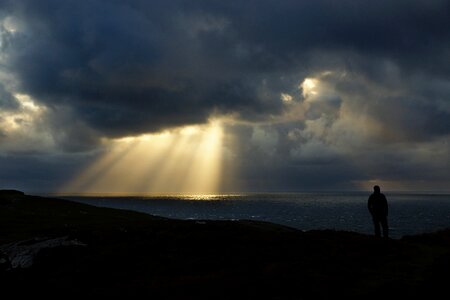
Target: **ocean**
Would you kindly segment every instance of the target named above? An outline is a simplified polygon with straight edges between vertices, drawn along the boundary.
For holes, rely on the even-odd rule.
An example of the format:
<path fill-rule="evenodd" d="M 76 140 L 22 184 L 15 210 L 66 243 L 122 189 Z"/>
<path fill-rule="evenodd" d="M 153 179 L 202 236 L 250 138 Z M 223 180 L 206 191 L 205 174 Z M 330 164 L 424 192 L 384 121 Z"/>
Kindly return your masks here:
<path fill-rule="evenodd" d="M 132 210 L 147 213 L 153 215 L 179 219 L 212 220 L 254 220 L 271 222 L 288 226 L 303 230 L 327 229 L 353 231 L 366 234 L 373 234 L 373 227 L 370 215 L 367 209 L 367 200 L 370 193 L 354 192 L 327 193 L 253 193 L 199 196 L 191 195 L 159 195 L 137 196 L 63 196 L 59 195 L 58 198 L 104 207 Z M 396 238 L 450 228 L 450 194 L 385 193 L 389 204 L 389 214 L 388 219 L 391 237 Z"/>

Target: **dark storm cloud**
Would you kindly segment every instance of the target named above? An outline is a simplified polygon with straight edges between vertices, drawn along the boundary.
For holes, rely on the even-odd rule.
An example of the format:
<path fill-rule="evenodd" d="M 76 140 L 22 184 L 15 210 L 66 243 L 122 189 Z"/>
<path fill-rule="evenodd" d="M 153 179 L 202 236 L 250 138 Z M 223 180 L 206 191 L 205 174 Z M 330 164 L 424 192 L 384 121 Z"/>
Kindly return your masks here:
<path fill-rule="evenodd" d="M 25 156 L 12 154 L 7 156 L 0 155 L 0 163 L 2 167 L 0 169 L 0 188 L 9 188 L 21 190 L 27 193 L 57 191 L 60 186 L 64 184 L 67 179 L 67 175 L 76 172 L 80 170 L 80 165 L 82 166 L 88 158 L 84 156 L 51 155 L 36 155 L 34 154 Z"/>
<path fill-rule="evenodd" d="M 211 115 L 230 115 L 242 125 L 227 126 L 235 140 L 233 152 L 235 163 L 241 167 L 240 181 L 250 189 L 290 189 L 325 186 L 347 188 L 353 182 L 381 178 L 413 180 L 449 180 L 448 163 L 450 123 L 450 2 L 445 0 L 353 1 L 348 0 L 284 1 L 255 0 L 241 1 L 144 1 L 94 0 L 90 1 L 60 0 L 0 1 L 0 117 L 9 117 L 1 111 L 11 110 L 39 121 L 39 126 L 27 125 L 31 128 L 43 128 L 43 136 L 64 152 L 83 152 L 98 147 L 101 137 L 120 137 L 156 131 L 176 126 L 205 123 Z M 44 114 L 36 115 L 17 101 L 15 94 L 26 94 L 43 107 Z M 316 96 L 308 96 L 301 85 L 307 77 L 321 81 Z M 36 146 L 36 141 L 24 136 L 15 147 L 0 147 L 0 151 L 20 148 L 23 140 Z M 7 141 L 6 130 L 0 129 L 0 141 Z M 45 164 L 37 159 L 28 161 L 40 168 Z M 240 186 L 238 181 L 229 186 Z"/>
<path fill-rule="evenodd" d="M 281 82 L 272 88 L 272 98 L 267 100 L 260 94 L 261 84 L 256 79 L 274 80 L 282 75 L 296 75 L 298 82 L 310 72 L 325 69 L 351 69 L 378 82 L 384 81 L 377 64 L 370 64 L 373 59 L 388 59 L 397 64 L 402 72 L 423 72 L 448 78 L 449 43 L 450 5 L 448 1 L 230 1 L 198 1 L 194 3 L 182 1 L 27 1 L 11 1 L 3 7 L 6 12 L 19 18 L 25 23 L 24 30 L 9 41 L 7 68 L 19 78 L 21 90 L 50 106 L 69 105 L 87 124 L 105 135 L 117 136 L 157 130 L 169 126 L 204 122 L 212 112 L 240 112 L 245 117 L 280 112 L 279 98 L 273 96 L 290 87 Z"/>
<path fill-rule="evenodd" d="M 294 157 L 291 152 L 299 145 L 288 137 L 289 130 L 303 126 L 301 124 L 286 123 L 273 125 L 261 126 L 256 128 L 240 125 L 231 126 L 226 129 L 234 135 L 233 146 L 234 151 L 240 154 L 233 158 L 232 164 L 239 167 L 240 172 L 238 177 L 232 173 L 226 174 L 224 190 L 234 192 L 237 186 L 241 191 L 280 191 L 319 190 L 324 188 L 332 190 L 342 190 L 355 188 L 350 181 L 361 178 L 361 173 L 351 165 L 349 158 L 332 153 L 324 154 L 322 149 L 313 149 L 316 155 L 307 154 L 301 157 Z"/>
<path fill-rule="evenodd" d="M 17 109 L 18 108 L 18 104 L 16 100 L 11 94 L 11 93 L 6 90 L 3 84 L 0 83 L 0 109 L 5 110 Z"/>

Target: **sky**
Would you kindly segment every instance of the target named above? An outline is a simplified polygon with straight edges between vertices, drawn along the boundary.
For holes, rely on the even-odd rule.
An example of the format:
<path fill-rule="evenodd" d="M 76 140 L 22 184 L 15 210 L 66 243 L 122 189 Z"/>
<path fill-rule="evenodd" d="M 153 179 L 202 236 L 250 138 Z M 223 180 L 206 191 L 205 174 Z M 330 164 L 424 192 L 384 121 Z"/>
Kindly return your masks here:
<path fill-rule="evenodd" d="M 450 192 L 450 1 L 440 0 L 348 0 L 280 1 L 258 0 L 221 1 L 143 0 L 0 0 L 0 188 L 13 188 L 31 192 L 89 193 L 127 193 L 174 192 L 187 193 L 320 191 L 325 190 L 367 190 L 377 183 L 385 190 Z"/>

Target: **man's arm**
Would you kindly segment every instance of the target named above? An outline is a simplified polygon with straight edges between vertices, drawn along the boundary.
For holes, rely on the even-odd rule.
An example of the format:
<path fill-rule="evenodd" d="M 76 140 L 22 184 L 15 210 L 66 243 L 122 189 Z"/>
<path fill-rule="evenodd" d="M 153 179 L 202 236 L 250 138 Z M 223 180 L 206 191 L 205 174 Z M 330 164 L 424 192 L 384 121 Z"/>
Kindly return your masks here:
<path fill-rule="evenodd" d="M 371 214 L 373 214 L 373 203 L 372 194 L 368 199 L 368 209 Z"/>

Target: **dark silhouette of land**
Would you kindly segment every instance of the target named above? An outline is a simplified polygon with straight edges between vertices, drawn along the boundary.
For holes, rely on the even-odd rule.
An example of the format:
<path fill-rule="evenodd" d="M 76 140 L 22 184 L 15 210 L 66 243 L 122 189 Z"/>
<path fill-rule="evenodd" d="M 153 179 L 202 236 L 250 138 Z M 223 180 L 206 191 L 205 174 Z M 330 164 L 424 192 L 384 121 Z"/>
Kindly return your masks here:
<path fill-rule="evenodd" d="M 327 230 L 305 232 L 269 223 L 249 221 L 187 221 L 167 219 L 129 211 L 95 207 L 65 200 L 28 196 L 23 194 L 0 191 L 0 295 L 6 299 L 13 296 L 79 297 L 147 297 L 151 299 L 231 299 L 239 298 L 258 299 L 324 299 L 344 297 L 352 299 L 380 299 L 388 296 L 412 299 L 436 297 L 441 293 L 446 293 L 450 275 L 450 230 L 392 240 L 385 240 L 362 234 Z"/>

